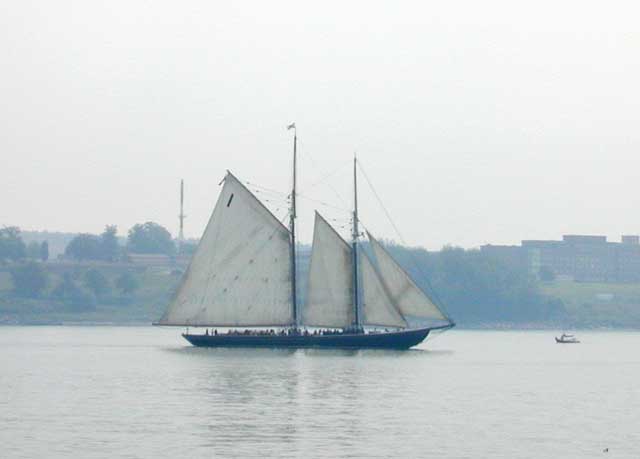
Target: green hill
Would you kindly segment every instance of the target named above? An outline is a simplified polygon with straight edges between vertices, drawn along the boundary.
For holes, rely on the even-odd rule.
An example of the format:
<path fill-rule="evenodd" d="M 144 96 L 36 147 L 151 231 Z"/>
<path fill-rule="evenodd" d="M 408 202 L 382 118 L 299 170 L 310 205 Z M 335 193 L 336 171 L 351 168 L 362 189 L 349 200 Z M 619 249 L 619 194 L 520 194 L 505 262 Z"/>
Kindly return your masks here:
<path fill-rule="evenodd" d="M 568 280 L 557 280 L 549 283 L 542 283 L 540 288 L 544 294 L 562 301 L 566 310 L 568 322 L 581 326 L 640 327 L 640 283 L 629 284 L 597 283 L 580 283 Z"/>

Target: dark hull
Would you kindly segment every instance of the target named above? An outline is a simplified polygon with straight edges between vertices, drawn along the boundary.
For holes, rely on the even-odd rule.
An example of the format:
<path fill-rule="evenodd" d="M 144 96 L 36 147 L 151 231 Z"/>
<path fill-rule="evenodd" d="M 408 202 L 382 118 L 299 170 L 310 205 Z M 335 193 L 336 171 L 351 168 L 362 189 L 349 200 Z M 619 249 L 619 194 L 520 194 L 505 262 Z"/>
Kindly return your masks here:
<path fill-rule="evenodd" d="M 563 344 L 578 344 L 581 342 L 578 340 L 566 340 L 560 339 L 556 337 L 555 339 L 556 343 Z"/>
<path fill-rule="evenodd" d="M 239 335 L 220 334 L 216 335 L 190 334 L 182 334 L 184 338 L 195 346 L 204 347 L 261 347 L 284 348 L 337 348 L 360 349 L 366 348 L 381 349 L 408 349 L 418 344 L 424 340 L 432 329 L 425 328 L 423 329 L 406 330 L 395 332 L 360 334 L 318 335 Z"/>

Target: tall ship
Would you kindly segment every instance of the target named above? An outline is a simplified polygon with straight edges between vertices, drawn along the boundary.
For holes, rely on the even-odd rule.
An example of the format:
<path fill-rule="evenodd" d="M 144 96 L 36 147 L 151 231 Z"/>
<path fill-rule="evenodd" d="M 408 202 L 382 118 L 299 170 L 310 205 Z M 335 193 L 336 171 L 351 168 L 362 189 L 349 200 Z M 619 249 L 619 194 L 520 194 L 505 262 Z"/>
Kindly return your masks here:
<path fill-rule="evenodd" d="M 353 163 L 354 199 L 350 242 L 345 241 L 322 215 L 316 211 L 306 297 L 303 305 L 298 295 L 296 257 L 296 186 L 297 134 L 292 124 L 294 130 L 293 151 L 293 186 L 290 196 L 289 221 L 286 227 L 231 171 L 224 176 L 222 189 L 207 226 L 173 299 L 157 325 L 187 327 L 182 336 L 194 346 L 213 347 L 307 347 L 408 349 L 422 342 L 432 331 L 452 328 L 455 324 L 428 294 L 424 292 L 378 240 L 367 231 L 363 235 L 360 230 L 357 200 L 357 161 Z"/>

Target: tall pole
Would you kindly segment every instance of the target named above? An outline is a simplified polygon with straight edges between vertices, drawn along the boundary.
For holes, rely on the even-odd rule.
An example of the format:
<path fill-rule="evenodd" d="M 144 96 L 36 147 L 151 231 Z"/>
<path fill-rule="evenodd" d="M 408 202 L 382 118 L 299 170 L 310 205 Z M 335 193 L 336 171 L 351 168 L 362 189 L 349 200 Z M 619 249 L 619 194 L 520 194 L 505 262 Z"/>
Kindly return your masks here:
<path fill-rule="evenodd" d="M 293 123 L 287 127 L 294 130 L 293 157 L 293 183 L 291 195 L 290 222 L 291 253 L 290 257 L 291 271 L 291 280 L 293 317 L 294 325 L 296 329 L 299 327 L 299 318 L 297 301 L 296 262 L 296 239 L 295 232 L 296 206 L 296 194 L 297 172 L 297 132 L 295 123 Z"/>
<path fill-rule="evenodd" d="M 352 219 L 352 246 L 353 268 L 353 299 L 355 327 L 358 330 L 362 329 L 360 313 L 359 283 L 358 256 L 358 240 L 359 236 L 358 219 L 357 183 L 356 165 L 357 161 L 354 153 L 353 168 L 354 192 L 354 207 Z"/>
<path fill-rule="evenodd" d="M 184 204 L 184 181 L 185 180 L 181 179 L 180 190 L 180 209 L 179 220 L 180 224 L 179 231 L 179 253 L 181 253 L 184 240 L 184 218 L 185 218 L 183 206 Z"/>

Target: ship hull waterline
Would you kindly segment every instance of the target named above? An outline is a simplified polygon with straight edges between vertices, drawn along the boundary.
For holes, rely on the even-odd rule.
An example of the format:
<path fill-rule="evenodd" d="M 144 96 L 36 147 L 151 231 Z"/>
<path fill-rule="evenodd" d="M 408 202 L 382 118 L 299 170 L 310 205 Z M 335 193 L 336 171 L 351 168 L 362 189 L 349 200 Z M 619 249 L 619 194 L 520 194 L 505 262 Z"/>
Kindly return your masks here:
<path fill-rule="evenodd" d="M 303 335 L 267 335 L 221 334 L 213 335 L 185 333 L 181 335 L 193 345 L 199 347 L 245 347 L 268 348 L 332 348 L 355 349 L 391 349 L 402 350 L 411 348 L 426 339 L 433 327 L 392 332 L 351 334 Z"/>

